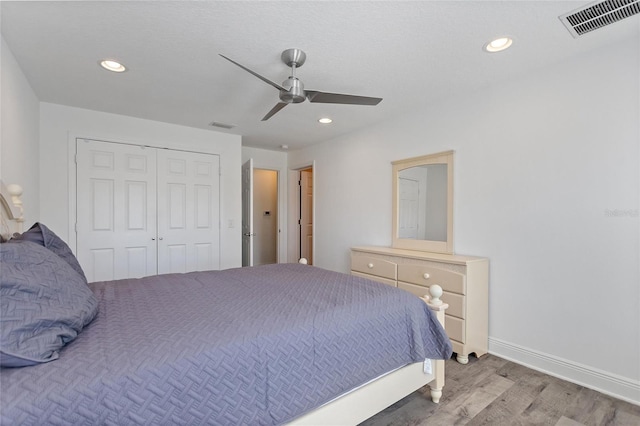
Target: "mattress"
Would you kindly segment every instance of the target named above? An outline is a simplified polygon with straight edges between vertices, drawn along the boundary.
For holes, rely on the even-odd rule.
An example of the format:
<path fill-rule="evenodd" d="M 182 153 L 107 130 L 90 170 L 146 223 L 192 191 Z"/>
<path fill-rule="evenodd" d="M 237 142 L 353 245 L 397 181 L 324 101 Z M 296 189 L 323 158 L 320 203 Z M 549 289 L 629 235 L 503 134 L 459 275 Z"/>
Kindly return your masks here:
<path fill-rule="evenodd" d="M 297 264 L 281 264 L 227 270 L 165 275 L 89 284 L 100 303 L 97 317 L 75 340 L 62 349 L 58 360 L 30 367 L 2 369 L 0 373 L 0 424 L 234 424 L 281 425 L 380 375 L 406 364 L 427 358 L 445 359 L 451 356 L 451 343 L 435 316 L 421 300 L 406 292 L 362 278 Z"/>

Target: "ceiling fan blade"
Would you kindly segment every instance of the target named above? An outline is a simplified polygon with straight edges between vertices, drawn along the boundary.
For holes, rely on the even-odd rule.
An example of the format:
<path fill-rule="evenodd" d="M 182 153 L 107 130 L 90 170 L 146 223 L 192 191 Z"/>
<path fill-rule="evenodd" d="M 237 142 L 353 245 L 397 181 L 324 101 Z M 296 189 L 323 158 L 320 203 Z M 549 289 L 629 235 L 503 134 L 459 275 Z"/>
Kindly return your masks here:
<path fill-rule="evenodd" d="M 283 87 L 266 78 L 251 70 L 240 64 L 225 56 L 221 54 L 218 55 L 222 57 L 225 59 L 241 68 L 260 79 L 266 83 L 270 85 L 279 90 L 282 90 L 287 91 Z"/>
<path fill-rule="evenodd" d="M 322 92 L 316 91 L 306 90 L 305 93 L 310 102 L 315 103 L 351 104 L 356 105 L 376 105 L 383 100 L 380 98 L 370 97 L 353 95 Z"/>
<path fill-rule="evenodd" d="M 261 121 L 265 121 L 272 117 L 274 115 L 288 105 L 289 104 L 282 102 L 280 102 L 274 106 L 262 119 Z"/>

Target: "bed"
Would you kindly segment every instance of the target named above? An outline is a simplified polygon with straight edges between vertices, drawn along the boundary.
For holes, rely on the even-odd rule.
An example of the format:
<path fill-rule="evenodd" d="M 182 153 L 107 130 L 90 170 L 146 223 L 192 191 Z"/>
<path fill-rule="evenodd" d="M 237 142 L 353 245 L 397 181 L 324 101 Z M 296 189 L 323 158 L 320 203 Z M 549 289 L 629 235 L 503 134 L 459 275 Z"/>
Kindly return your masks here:
<path fill-rule="evenodd" d="M 301 264 L 286 264 L 178 274 L 86 284 L 68 249 L 41 223 L 1 246 L 3 291 L 2 354 L 10 354 L 9 362 L 31 364 L 0 369 L 0 424 L 356 424 L 428 383 L 435 403 L 439 400 L 444 382 L 444 360 L 451 356 L 451 345 L 441 325 L 446 305 L 439 303 L 437 286 L 433 286 L 431 304 L 402 291 L 369 280 Z M 5 326 L 18 320 L 6 304 L 16 291 L 11 284 L 39 271 L 46 256 L 71 278 L 57 279 L 57 271 L 49 274 L 64 293 L 72 284 L 78 288 L 70 305 L 80 312 L 74 320 L 62 320 L 74 330 L 57 333 L 66 344 L 41 356 L 22 356 L 5 337 Z M 3 209 L 4 225 L 16 221 L 20 211 Z M 3 197 L 3 207 L 15 206 L 15 201 Z"/>

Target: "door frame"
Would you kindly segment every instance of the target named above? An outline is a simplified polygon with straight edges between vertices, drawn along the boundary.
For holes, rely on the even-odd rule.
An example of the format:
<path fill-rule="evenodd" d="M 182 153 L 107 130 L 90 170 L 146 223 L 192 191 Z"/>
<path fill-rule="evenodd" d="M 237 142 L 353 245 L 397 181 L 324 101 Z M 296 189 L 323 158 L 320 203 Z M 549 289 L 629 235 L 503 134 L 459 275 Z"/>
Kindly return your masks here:
<path fill-rule="evenodd" d="M 277 249 L 277 263 L 284 263 L 288 262 L 288 217 L 289 213 L 288 198 L 288 169 L 286 165 L 260 155 L 251 154 L 243 152 L 241 165 L 245 163 L 248 159 L 253 159 L 253 165 L 254 169 L 270 170 L 278 173 L 278 180 L 277 184 L 278 196 L 278 226 Z"/>
<path fill-rule="evenodd" d="M 242 182 L 241 186 L 242 192 L 242 218 L 241 227 L 242 249 L 242 267 L 249 267 L 254 265 L 254 242 L 253 237 L 255 236 L 253 218 L 255 206 L 254 199 L 254 160 L 251 158 L 241 164 L 242 176 Z M 248 172 L 248 183 L 245 182 L 245 172 Z M 249 191 L 245 198 L 245 190 Z"/>
<path fill-rule="evenodd" d="M 297 263 L 300 257 L 300 228 L 298 223 L 300 203 L 300 193 L 298 189 L 299 171 L 306 169 L 312 169 L 313 176 L 312 199 L 312 203 L 311 210 L 313 227 L 312 228 L 312 251 L 314 259 L 314 264 L 317 265 L 316 235 L 317 225 L 316 219 L 317 191 L 317 171 L 316 160 L 298 165 L 289 168 L 288 173 L 288 179 L 289 185 L 288 192 L 289 196 L 288 211 L 288 241 L 288 262 L 293 263 Z"/>

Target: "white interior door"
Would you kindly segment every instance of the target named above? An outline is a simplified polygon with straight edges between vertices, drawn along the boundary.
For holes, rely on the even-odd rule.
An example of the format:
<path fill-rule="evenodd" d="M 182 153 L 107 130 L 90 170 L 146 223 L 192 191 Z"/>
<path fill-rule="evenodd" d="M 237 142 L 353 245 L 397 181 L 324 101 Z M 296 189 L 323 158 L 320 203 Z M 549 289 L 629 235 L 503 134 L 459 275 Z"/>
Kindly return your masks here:
<path fill-rule="evenodd" d="M 158 194 L 158 273 L 176 273 L 219 269 L 220 213 L 219 156 L 209 154 L 159 149 L 157 154 L 158 162 L 157 170 Z"/>
<path fill-rule="evenodd" d="M 309 265 L 313 265 L 313 189 L 313 173 L 312 169 L 300 170 L 300 251 L 301 256 L 307 259 Z"/>
<path fill-rule="evenodd" d="M 399 210 L 400 214 L 398 219 L 399 221 L 398 234 L 398 238 L 417 239 L 419 230 L 419 219 L 418 214 L 419 210 L 419 183 L 417 180 L 405 178 L 399 178 L 398 182 L 399 186 Z"/>
<path fill-rule="evenodd" d="M 253 159 L 249 159 L 242 167 L 242 266 L 253 266 L 253 239 L 254 235 L 253 224 Z"/>
<path fill-rule="evenodd" d="M 156 165 L 155 150 L 138 146 L 79 139 L 76 143 L 77 153 L 77 257 L 89 281 L 98 281 L 139 277 L 156 274 L 157 268 L 156 245 Z"/>

